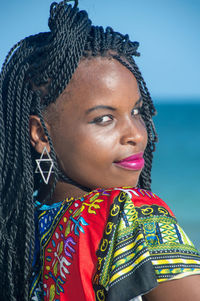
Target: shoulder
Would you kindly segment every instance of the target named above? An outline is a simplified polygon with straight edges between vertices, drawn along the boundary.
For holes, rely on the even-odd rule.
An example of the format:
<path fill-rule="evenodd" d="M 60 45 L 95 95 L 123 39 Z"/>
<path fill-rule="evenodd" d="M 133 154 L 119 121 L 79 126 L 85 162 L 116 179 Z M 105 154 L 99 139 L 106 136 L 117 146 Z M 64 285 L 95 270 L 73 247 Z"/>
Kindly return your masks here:
<path fill-rule="evenodd" d="M 129 281 L 134 284 L 134 290 L 139 282 L 139 289 L 141 295 L 150 290 L 157 284 L 177 277 L 181 278 L 194 273 L 200 273 L 200 258 L 198 253 L 194 246 L 183 230 L 178 224 L 172 212 L 165 202 L 152 192 L 140 189 L 128 187 L 110 189 L 110 195 L 113 201 L 111 205 L 109 214 L 102 239 L 97 254 L 101 268 L 100 272 L 96 275 L 95 279 L 102 281 L 106 276 L 106 271 L 105 267 L 110 267 L 107 278 L 110 282 L 110 294 L 116 292 L 120 281 Z M 134 295 L 130 295 L 130 299 Z M 110 258 L 112 262 L 109 262 Z"/>
<path fill-rule="evenodd" d="M 159 197 L 154 193 L 152 191 L 148 191 L 143 189 L 130 187 L 115 187 L 117 188 L 103 189 L 98 189 L 94 191 L 90 194 L 89 198 L 93 197 L 93 194 L 98 194 L 98 197 L 103 198 L 101 197 L 106 198 L 110 205 L 118 199 L 122 202 L 122 201 L 126 201 L 131 200 L 136 208 L 142 208 L 150 206 L 161 208 L 161 207 L 168 211 L 171 216 L 174 217 L 174 215 L 172 211 L 166 203 Z"/>

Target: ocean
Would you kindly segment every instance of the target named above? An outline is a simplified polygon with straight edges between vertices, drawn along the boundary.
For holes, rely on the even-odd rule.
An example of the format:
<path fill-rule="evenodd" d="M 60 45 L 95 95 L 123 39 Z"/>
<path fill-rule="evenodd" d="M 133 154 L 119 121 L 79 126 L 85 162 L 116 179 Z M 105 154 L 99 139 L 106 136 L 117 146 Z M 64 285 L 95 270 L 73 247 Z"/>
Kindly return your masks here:
<path fill-rule="evenodd" d="M 185 103 L 160 103 L 156 105 L 158 113 L 154 120 L 159 137 L 154 157 L 152 175 L 152 191 L 159 195 L 169 206 L 175 214 L 180 224 L 198 249 L 200 251 L 200 102 L 193 103 L 191 102 Z"/>

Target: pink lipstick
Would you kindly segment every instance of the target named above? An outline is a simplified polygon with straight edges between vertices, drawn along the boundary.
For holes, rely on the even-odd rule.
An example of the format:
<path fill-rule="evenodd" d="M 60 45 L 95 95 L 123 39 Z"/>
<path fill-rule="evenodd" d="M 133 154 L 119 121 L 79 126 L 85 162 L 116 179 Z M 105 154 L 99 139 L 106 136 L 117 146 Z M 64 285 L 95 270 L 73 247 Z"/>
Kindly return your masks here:
<path fill-rule="evenodd" d="M 114 164 L 122 168 L 130 170 L 140 170 L 144 167 L 144 163 L 143 152 L 139 152 L 141 153 L 138 153 L 123 159 L 119 161 L 114 162 Z"/>

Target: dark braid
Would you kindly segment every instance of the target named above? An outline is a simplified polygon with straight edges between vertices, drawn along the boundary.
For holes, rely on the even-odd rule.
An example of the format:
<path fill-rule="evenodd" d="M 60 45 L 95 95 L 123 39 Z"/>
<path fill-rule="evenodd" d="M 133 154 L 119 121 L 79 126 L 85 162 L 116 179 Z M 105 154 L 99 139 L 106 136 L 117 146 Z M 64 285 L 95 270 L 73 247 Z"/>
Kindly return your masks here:
<path fill-rule="evenodd" d="M 51 140 L 46 129 L 43 117 L 41 112 L 50 102 L 55 101 L 58 96 L 64 89 L 70 80 L 81 58 L 90 27 L 90 22 L 86 12 L 78 10 L 76 6 L 67 5 L 64 1 L 59 4 L 52 4 L 49 24 L 51 31 L 26 38 L 14 46 L 7 56 L 2 69 L 0 80 L 0 127 L 1 131 L 0 156 L 1 192 L 0 206 L 1 211 L 0 224 L 0 288 L 1 300 L 29 300 L 29 280 L 31 273 L 31 264 L 33 259 L 35 230 L 34 225 L 34 209 L 33 196 L 34 188 L 39 188 L 36 184 L 34 172 L 36 168 L 30 143 L 29 130 L 29 116 L 36 113 L 39 117 L 49 141 L 51 149 L 51 156 L 54 161 L 54 187 L 58 177 L 58 171 L 56 157 Z M 43 93 L 42 86 L 48 86 L 47 93 Z"/>
<path fill-rule="evenodd" d="M 139 70 L 132 56 L 139 56 L 137 50 L 139 43 L 130 41 L 128 35 L 122 35 L 109 27 L 105 30 L 101 27 L 92 26 L 85 11 L 79 11 L 76 0 L 73 7 L 65 1 L 51 4 L 49 23 L 50 32 L 41 33 L 26 38 L 15 45 L 8 54 L 2 67 L 0 78 L 0 203 L 0 288 L 1 300 L 29 300 L 29 281 L 32 270 L 31 265 L 33 258 L 35 234 L 34 223 L 34 210 L 33 193 L 35 189 L 39 190 L 41 185 L 35 172 L 36 166 L 35 159 L 40 157 L 31 146 L 29 134 L 29 118 L 33 113 L 40 118 L 45 134 L 48 138 L 54 165 L 54 180 L 50 195 L 51 196 L 59 178 L 80 187 L 82 187 L 61 172 L 51 138 L 45 125 L 44 113 L 49 104 L 55 101 L 64 90 L 71 79 L 80 61 L 87 58 L 91 59 L 100 56 L 116 59 L 133 73 L 137 81 L 143 101 L 143 111 L 142 115 L 148 132 L 148 143 L 145 152 L 145 167 L 142 172 L 139 181 L 139 186 L 146 189 L 151 189 L 151 177 L 152 155 L 157 137 L 151 117 L 155 114 L 155 109 L 145 83 Z"/>

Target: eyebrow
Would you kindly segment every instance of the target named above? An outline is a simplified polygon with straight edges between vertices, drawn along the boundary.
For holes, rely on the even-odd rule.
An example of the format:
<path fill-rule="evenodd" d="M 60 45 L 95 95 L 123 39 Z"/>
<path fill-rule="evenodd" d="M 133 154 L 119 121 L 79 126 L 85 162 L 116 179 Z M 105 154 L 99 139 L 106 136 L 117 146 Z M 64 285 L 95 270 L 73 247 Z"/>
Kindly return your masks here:
<path fill-rule="evenodd" d="M 87 114 L 88 114 L 93 111 L 101 109 L 107 109 L 112 111 L 116 111 L 116 108 L 109 106 L 103 105 L 100 105 L 93 107 L 87 110 L 86 113 Z M 142 97 L 140 97 L 135 104 L 135 106 L 141 103 L 142 99 Z"/>
<path fill-rule="evenodd" d="M 117 109 L 110 106 L 100 105 L 97 106 L 93 107 L 87 110 L 86 113 L 87 114 L 88 114 L 93 111 L 95 110 L 102 109 L 107 109 L 113 111 L 115 111 Z"/>

